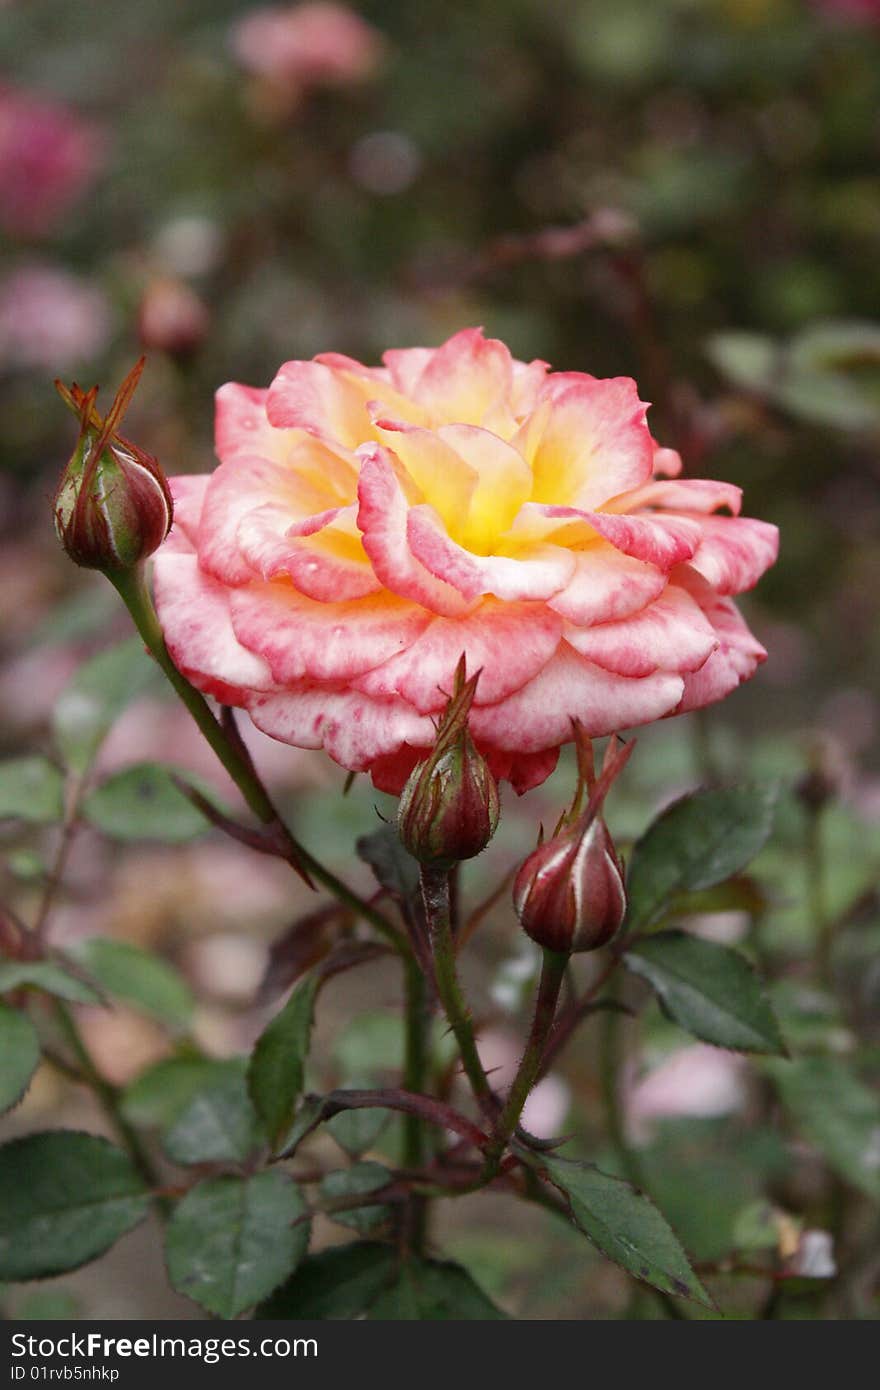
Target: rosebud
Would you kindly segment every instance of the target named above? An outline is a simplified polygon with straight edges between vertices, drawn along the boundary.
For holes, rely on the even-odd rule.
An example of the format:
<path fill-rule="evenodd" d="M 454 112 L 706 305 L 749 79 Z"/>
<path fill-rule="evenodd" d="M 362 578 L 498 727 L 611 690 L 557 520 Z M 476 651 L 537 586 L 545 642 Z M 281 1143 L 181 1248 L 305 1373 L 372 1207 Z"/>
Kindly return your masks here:
<path fill-rule="evenodd" d="M 95 409 L 97 387 L 86 393 L 74 384 L 70 389 L 56 381 L 58 392 L 80 419 L 79 439 L 56 492 L 54 510 L 56 531 L 69 557 L 79 565 L 108 572 L 129 571 L 155 551 L 169 532 L 173 516 L 173 504 L 168 484 L 157 461 L 116 432 L 145 365 L 142 358 L 121 386 L 105 419 Z"/>
<path fill-rule="evenodd" d="M 145 290 L 138 310 L 138 329 L 141 342 L 145 348 L 164 352 L 173 357 L 184 358 L 190 355 L 202 344 L 209 330 L 209 316 L 206 306 L 190 287 L 180 280 L 162 278 L 155 280 Z"/>
<path fill-rule="evenodd" d="M 467 728 L 467 719 L 475 692 L 478 674 L 468 681 L 464 680 L 464 659 L 456 672 L 456 686 L 440 724 L 436 743 L 430 757 L 415 766 L 401 794 L 398 817 L 399 834 L 406 849 L 423 864 L 449 865 L 476 856 L 486 847 L 496 830 L 499 817 L 499 800 L 497 784 L 485 760 L 475 747 Z"/>
<path fill-rule="evenodd" d="M 584 819 L 540 846 L 525 860 L 515 879 L 513 893 L 515 910 L 526 933 L 539 945 L 560 953 L 591 951 L 607 944 L 622 924 L 626 908 L 622 863 L 618 859 L 609 833 L 602 819 L 596 816 L 586 825 Z"/>
<path fill-rule="evenodd" d="M 633 745 L 622 746 L 615 737 L 609 743 L 603 771 L 597 780 L 593 771 L 593 745 L 576 723 L 574 729 L 580 775 L 572 808 L 561 819 L 553 838 L 539 845 L 521 866 L 514 881 L 513 896 L 515 909 L 525 932 L 539 945 L 559 953 L 591 951 L 607 944 L 621 927 L 626 911 L 624 868 L 600 811 L 608 789 L 629 758 Z M 582 799 L 588 793 L 586 808 L 581 812 Z"/>

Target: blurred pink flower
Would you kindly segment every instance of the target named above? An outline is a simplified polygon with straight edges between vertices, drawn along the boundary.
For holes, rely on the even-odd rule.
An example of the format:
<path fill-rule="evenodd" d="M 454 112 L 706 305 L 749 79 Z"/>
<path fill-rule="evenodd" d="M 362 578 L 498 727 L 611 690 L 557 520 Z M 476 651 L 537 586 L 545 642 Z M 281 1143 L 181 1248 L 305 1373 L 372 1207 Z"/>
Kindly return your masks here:
<path fill-rule="evenodd" d="M 324 85 L 343 85 L 368 78 L 375 70 L 382 54 L 383 42 L 378 32 L 347 6 L 322 2 L 294 6 L 260 8 L 249 13 L 236 23 L 231 34 L 232 49 L 241 66 L 255 75 L 277 83 L 305 87 Z"/>
<path fill-rule="evenodd" d="M 107 344 L 112 326 L 112 316 L 109 303 L 101 288 L 54 265 L 30 264 L 14 270 L 0 282 L 0 367 L 37 369 L 60 374 L 99 355 Z"/>
<path fill-rule="evenodd" d="M 743 1072 L 747 1064 L 741 1056 L 702 1044 L 697 1044 L 674 1051 L 630 1088 L 626 1101 L 628 1127 L 636 1140 L 646 1139 L 651 1121 L 673 1117 L 711 1117 L 727 1114 L 741 1109 L 746 1097 Z"/>
<path fill-rule="evenodd" d="M 93 182 L 103 161 L 105 141 L 101 132 L 67 107 L 28 90 L 0 85 L 0 227 L 12 236 L 41 237 L 51 233 L 65 213 Z"/>
<path fill-rule="evenodd" d="M 522 1123 L 525 1129 L 539 1138 L 549 1138 L 559 1133 L 570 1107 L 570 1092 L 564 1081 L 551 1073 L 541 1080 L 531 1092 L 522 1113 Z M 514 1035 L 498 1030 L 489 1030 L 480 1035 L 478 1042 L 479 1056 L 494 1088 L 502 1092 L 510 1086 L 515 1076 L 522 1051 L 522 1044 Z"/>
<path fill-rule="evenodd" d="M 199 347 L 207 335 L 210 325 L 209 313 L 202 299 L 183 281 L 164 277 L 153 280 L 147 287 L 142 297 L 138 313 L 138 331 L 143 346 L 149 350 L 161 351 L 173 356 L 185 357 Z"/>

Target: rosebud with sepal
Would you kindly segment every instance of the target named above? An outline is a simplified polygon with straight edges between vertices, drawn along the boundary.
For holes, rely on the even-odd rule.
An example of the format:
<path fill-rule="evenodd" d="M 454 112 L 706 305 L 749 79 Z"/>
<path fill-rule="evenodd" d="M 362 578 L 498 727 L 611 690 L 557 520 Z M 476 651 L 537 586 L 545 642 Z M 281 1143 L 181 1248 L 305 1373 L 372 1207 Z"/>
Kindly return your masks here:
<path fill-rule="evenodd" d="M 58 392 L 80 420 L 79 439 L 56 492 L 54 511 L 56 531 L 68 555 L 76 564 L 109 573 L 131 571 L 158 548 L 170 530 L 173 517 L 173 504 L 168 484 L 157 461 L 117 431 L 140 377 L 145 361 L 141 358 L 122 384 L 106 417 L 102 419 L 95 406 L 97 387 L 85 393 L 75 384 L 69 388 L 56 381 Z"/>
<path fill-rule="evenodd" d="M 552 839 L 540 844 L 521 866 L 514 881 L 513 896 L 515 910 L 525 931 L 538 945 L 562 954 L 596 950 L 613 939 L 622 924 L 626 910 L 624 867 L 600 812 L 607 791 L 627 761 L 634 745 L 611 740 L 603 772 L 597 780 L 592 777 L 592 748 L 576 728 L 581 776 L 571 812 L 564 816 Z M 579 809 L 585 788 L 590 792 L 586 807 L 581 813 Z M 589 747 L 589 772 L 585 772 L 585 751 Z"/>
<path fill-rule="evenodd" d="M 467 722 L 480 674 L 466 680 L 463 656 L 457 669 L 454 692 L 440 721 L 436 742 L 431 754 L 414 768 L 401 794 L 398 816 L 398 828 L 402 842 L 409 852 L 423 864 L 449 865 L 479 855 L 494 835 L 499 820 L 499 797 L 497 783 L 484 758 L 476 748 L 468 731 Z"/>

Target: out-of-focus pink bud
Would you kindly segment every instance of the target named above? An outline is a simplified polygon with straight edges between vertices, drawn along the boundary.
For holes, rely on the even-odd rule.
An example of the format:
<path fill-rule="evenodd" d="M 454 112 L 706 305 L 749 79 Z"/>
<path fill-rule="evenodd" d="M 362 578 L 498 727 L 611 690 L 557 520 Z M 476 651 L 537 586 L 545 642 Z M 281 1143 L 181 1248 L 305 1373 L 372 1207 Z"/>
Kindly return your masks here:
<path fill-rule="evenodd" d="M 152 281 L 144 293 L 138 310 L 138 331 L 142 345 L 146 348 L 164 352 L 173 357 L 186 357 L 199 347 L 207 335 L 210 323 L 208 311 L 204 303 L 188 285 L 176 279 L 164 278 Z"/>
<path fill-rule="evenodd" d="M 259 8 L 247 14 L 232 30 L 231 42 L 236 58 L 246 70 L 280 85 L 289 83 L 295 86 L 342 85 L 363 80 L 374 72 L 381 57 L 384 42 L 378 32 L 346 5 L 322 2 L 288 6 Z"/>
<path fill-rule="evenodd" d="M 597 781 L 592 778 L 592 747 L 576 727 L 576 737 L 582 776 L 574 806 L 551 839 L 539 845 L 521 866 L 514 882 L 513 897 L 515 909 L 525 931 L 538 945 L 558 953 L 583 952 L 598 949 L 610 941 L 621 926 L 626 910 L 623 866 L 599 810 L 610 785 L 627 761 L 632 745 L 625 747 L 612 740 L 604 771 Z M 579 814 L 580 797 L 589 786 L 590 794 L 586 809 Z"/>
<path fill-rule="evenodd" d="M 467 721 L 479 674 L 466 681 L 463 658 L 457 670 L 455 691 L 441 720 L 435 745 L 430 757 L 415 766 L 404 787 L 399 804 L 398 827 L 402 842 L 412 855 L 422 863 L 451 864 L 477 856 L 486 846 L 496 831 L 500 810 L 497 784 L 486 761 L 476 748 L 468 732 Z"/>
<path fill-rule="evenodd" d="M 80 419 L 80 432 L 76 447 L 55 494 L 55 529 L 69 557 L 78 565 L 111 573 L 132 569 L 156 550 L 172 527 L 173 505 L 168 484 L 157 461 L 116 432 L 145 365 L 142 358 L 123 382 L 105 419 L 96 410 L 97 387 L 86 393 L 74 384 L 70 389 L 56 381 L 60 395 Z"/>
<path fill-rule="evenodd" d="M 0 368 L 46 370 L 57 373 L 91 360 L 105 349 L 112 328 L 112 313 L 106 296 L 95 283 L 76 277 L 57 265 L 32 263 L 16 267 L 0 284 Z"/>

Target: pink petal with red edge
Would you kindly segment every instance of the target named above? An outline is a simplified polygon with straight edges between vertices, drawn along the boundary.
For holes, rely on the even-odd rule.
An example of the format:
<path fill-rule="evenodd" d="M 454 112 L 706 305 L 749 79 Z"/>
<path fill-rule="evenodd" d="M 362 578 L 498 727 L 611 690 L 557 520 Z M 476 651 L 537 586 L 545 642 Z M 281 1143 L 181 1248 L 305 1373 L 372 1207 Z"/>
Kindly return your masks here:
<path fill-rule="evenodd" d="M 286 517 L 288 525 L 300 517 L 324 511 L 336 499 L 333 493 L 301 472 L 260 458 L 242 459 L 234 463 L 220 465 L 209 478 L 201 515 L 199 533 L 199 554 L 202 567 L 222 582 L 233 585 L 247 583 L 254 575 L 254 568 L 242 552 L 239 542 L 239 527 L 247 514 L 269 505 L 277 508 L 280 517 Z"/>
<path fill-rule="evenodd" d="M 267 580 L 283 574 L 290 576 L 299 592 L 323 603 L 356 599 L 378 591 L 381 587 L 365 555 L 358 559 L 344 553 L 334 553 L 334 539 L 342 547 L 348 539 L 349 531 L 345 523 L 354 520 L 356 507 L 332 509 L 291 525 L 289 510 L 269 504 L 248 513 L 239 524 L 237 538 L 240 552 L 256 574 Z"/>
<path fill-rule="evenodd" d="M 270 668 L 261 658 L 240 644 L 234 633 L 229 608 L 230 591 L 202 571 L 195 556 L 176 553 L 163 547 L 154 557 L 153 586 L 156 605 L 167 647 L 176 665 L 198 688 L 227 703 L 244 704 L 247 691 L 274 689 Z"/>
<path fill-rule="evenodd" d="M 560 748 L 552 748 L 533 753 L 520 753 L 490 749 L 484 751 L 491 770 L 496 779 L 509 781 L 518 795 L 522 795 L 526 792 L 543 783 L 554 771 L 558 761 Z"/>
<path fill-rule="evenodd" d="M 677 478 L 682 471 L 683 463 L 681 457 L 677 450 L 659 445 L 654 441 L 653 470 L 654 476 L 660 478 Z"/>
<path fill-rule="evenodd" d="M 652 475 L 654 444 L 645 422 L 646 405 L 639 400 L 635 382 L 628 378 L 601 380 L 578 374 L 557 374 L 548 378 L 534 417 L 524 424 L 517 441 L 534 472 L 533 499 L 539 503 L 566 503 L 586 510 L 601 506 L 611 498 L 645 483 Z"/>
<path fill-rule="evenodd" d="M 684 693 L 677 713 L 699 708 L 721 699 L 751 677 L 767 655 L 765 648 L 753 635 L 731 599 L 718 596 L 707 582 L 688 565 L 675 573 L 675 583 L 687 589 L 701 608 L 714 629 L 719 640 L 718 648 L 698 671 L 686 677 Z"/>
<path fill-rule="evenodd" d="M 471 731 L 479 743 L 526 753 L 537 752 L 563 744 L 571 739 L 571 719 L 580 719 L 588 736 L 596 737 L 652 721 L 669 713 L 679 704 L 684 686 L 681 677 L 664 671 L 638 680 L 617 676 L 587 661 L 563 640 L 554 657 L 537 677 L 498 705 L 475 707 L 470 716 Z"/>
<path fill-rule="evenodd" d="M 424 759 L 427 751 L 425 747 L 415 748 L 405 744 L 396 752 L 376 758 L 370 766 L 370 773 L 373 784 L 377 790 L 393 795 L 400 795 L 409 776 L 416 764 Z"/>
<path fill-rule="evenodd" d="M 602 542 L 575 554 L 576 568 L 573 577 L 562 591 L 549 600 L 549 607 L 574 624 L 582 626 L 619 620 L 639 611 L 661 594 L 667 582 L 667 576 L 656 568 L 622 554 L 606 543 Z"/>
<path fill-rule="evenodd" d="M 420 377 L 437 350 L 430 348 L 417 347 L 405 349 L 391 349 L 382 354 L 382 359 L 390 372 L 392 383 L 398 391 L 407 396 L 411 396 Z"/>
<path fill-rule="evenodd" d="M 703 539 L 693 558 L 692 567 L 703 575 L 719 594 L 737 594 L 752 588 L 778 557 L 779 536 L 777 526 L 750 518 L 705 517 L 701 519 Z"/>
<path fill-rule="evenodd" d="M 215 451 L 221 462 L 226 463 L 258 456 L 277 463 L 285 462 L 298 436 L 297 431 L 274 429 L 265 413 L 268 390 L 250 387 L 236 383 L 226 383 L 215 392 Z"/>
<path fill-rule="evenodd" d="M 270 736 L 299 747 L 316 749 L 323 747 L 334 760 L 352 771 L 366 771 L 376 760 L 397 752 L 405 744 L 429 748 L 436 737 L 436 730 L 430 718 L 420 716 L 402 701 L 375 701 L 352 691 L 332 691 L 320 686 L 287 691 L 274 695 L 255 695 L 248 700 L 248 708 L 255 725 Z"/>
<path fill-rule="evenodd" d="M 515 423 L 510 407 L 510 398 L 513 381 L 512 359 L 506 346 L 498 340 L 485 338 L 480 328 L 470 328 L 458 332 L 432 354 L 411 389 L 413 398 L 427 413 L 433 423 L 463 423 L 483 426 L 501 433 L 509 430 Z"/>
<path fill-rule="evenodd" d="M 441 615 L 458 616 L 472 607 L 455 588 L 432 575 L 413 555 L 407 537 L 408 504 L 387 451 L 377 444 L 360 449 L 361 470 L 358 488 L 359 504 L 358 525 L 362 533 L 364 548 L 381 583 L 394 593 L 412 600 Z"/>
<path fill-rule="evenodd" d="M 640 488 L 617 499 L 608 509 L 631 513 L 636 512 L 643 508 L 663 508 L 686 513 L 713 513 L 723 507 L 728 509 L 736 517 L 740 511 L 743 491 L 733 484 L 705 479 L 673 479 L 652 481 Z"/>
<path fill-rule="evenodd" d="M 402 696 L 421 713 L 440 712 L 453 689 L 456 665 L 464 653 L 469 676 L 481 670 L 476 693 L 476 703 L 497 703 L 534 677 L 553 656 L 561 636 L 562 620 L 543 605 L 499 603 L 489 599 L 470 615 L 453 620 L 436 617 L 408 649 L 354 682 L 357 688 L 374 697 Z"/>
<path fill-rule="evenodd" d="M 422 423 L 422 412 L 390 386 L 372 376 L 362 375 L 317 361 L 291 361 L 281 367 L 269 390 L 267 412 L 271 423 L 277 427 L 301 428 L 321 439 L 329 440 L 352 450 L 377 437 L 367 410 L 367 402 L 379 399 L 392 412 L 413 423 Z"/>
<path fill-rule="evenodd" d="M 168 479 L 173 501 L 174 516 L 173 521 L 173 531 L 184 538 L 184 548 L 188 550 L 197 546 L 200 521 L 206 490 L 210 475 L 178 475 Z"/>
<path fill-rule="evenodd" d="M 597 533 L 618 551 L 665 571 L 692 558 L 703 538 L 702 518 L 657 513 L 633 515 L 622 513 L 584 511 L 578 508 L 560 505 L 528 503 L 524 506 L 510 535 L 515 538 L 518 533 L 525 537 L 533 530 L 537 535 L 542 531 L 552 542 L 554 524 L 570 545 L 592 541 Z"/>
<path fill-rule="evenodd" d="M 432 507 L 421 505 L 410 508 L 407 519 L 407 537 L 412 554 L 430 573 L 453 584 L 467 600 L 490 594 L 505 600 L 545 600 L 562 589 L 574 573 L 575 561 L 571 552 L 554 545 L 532 546 L 523 558 L 473 554 L 452 540 L 445 531 L 441 520 Z"/>
<path fill-rule="evenodd" d="M 582 629 L 568 628 L 565 639 L 582 655 L 605 669 L 626 677 L 644 677 L 660 669 L 682 673 L 697 670 L 718 646 L 718 639 L 712 626 L 692 597 L 682 589 L 670 584 L 656 601 L 624 621 L 605 623 Z"/>
<path fill-rule="evenodd" d="M 431 616 L 419 607 L 384 594 L 348 602 L 330 603 L 316 602 L 297 592 L 291 585 L 278 581 L 266 584 L 257 583 L 235 590 L 230 597 L 232 622 L 237 638 L 242 644 L 265 659 L 279 685 L 304 679 L 335 681 L 348 680 L 384 662 L 410 646 L 420 636 Z"/>

